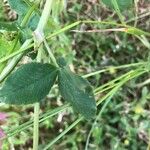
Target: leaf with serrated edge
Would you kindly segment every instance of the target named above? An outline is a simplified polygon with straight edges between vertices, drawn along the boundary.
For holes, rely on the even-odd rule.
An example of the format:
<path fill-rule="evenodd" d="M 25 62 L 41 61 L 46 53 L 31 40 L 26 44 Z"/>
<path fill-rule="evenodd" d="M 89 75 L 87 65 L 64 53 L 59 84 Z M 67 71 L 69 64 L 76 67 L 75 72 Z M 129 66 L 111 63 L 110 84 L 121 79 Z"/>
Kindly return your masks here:
<path fill-rule="evenodd" d="M 17 105 L 24 104 L 29 104 L 33 103 L 38 102 L 44 98 L 49 92 L 55 81 L 57 76 L 57 68 L 49 64 L 35 63 L 31 63 L 23 65 L 8 77 L 4 85 L 0 91 L 0 98 L 1 98 L 3 102 L 10 104 L 19 104 Z"/>
<path fill-rule="evenodd" d="M 86 80 L 70 71 L 67 67 L 60 69 L 58 75 L 58 84 L 60 92 L 63 98 L 69 102 L 70 102 L 73 107 L 73 109 L 77 112 L 82 114 L 86 119 L 90 119 L 95 116 L 96 112 L 96 104 L 92 89 L 90 85 L 87 80 Z"/>

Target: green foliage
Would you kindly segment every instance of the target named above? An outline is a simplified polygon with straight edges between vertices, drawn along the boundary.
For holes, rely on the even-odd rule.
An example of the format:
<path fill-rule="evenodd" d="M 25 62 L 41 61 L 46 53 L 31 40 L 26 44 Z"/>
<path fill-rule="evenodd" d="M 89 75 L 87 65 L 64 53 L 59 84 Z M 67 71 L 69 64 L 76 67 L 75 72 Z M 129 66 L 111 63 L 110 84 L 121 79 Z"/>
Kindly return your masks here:
<path fill-rule="evenodd" d="M 58 79 L 58 83 L 61 94 L 65 100 L 66 100 L 71 103 L 75 111 L 81 113 L 85 118 L 89 119 L 95 116 L 96 110 L 96 104 L 92 89 L 90 85 L 87 80 L 83 79 L 83 78 L 73 73 L 68 69 L 70 68 L 65 67 L 59 70 Z"/>
<path fill-rule="evenodd" d="M 62 12 L 64 10 L 65 4 L 66 2 L 63 0 L 55 0 L 54 2 L 53 0 L 52 9 L 52 15 L 53 19 L 57 22 L 59 20 L 59 16 Z"/>
<path fill-rule="evenodd" d="M 3 98 L 3 102 L 10 104 L 30 104 L 35 102 L 39 102 L 41 100 L 48 94 L 56 79 L 57 73 L 57 68 L 49 64 L 34 63 L 30 63 L 22 66 L 16 71 L 9 76 L 6 81 L 3 87 L 0 91 L 0 96 L 2 100 Z"/>
<path fill-rule="evenodd" d="M 8 0 L 9 4 L 13 10 L 15 10 L 19 15 L 23 15 L 27 12 L 28 8 L 28 5 L 22 0 Z"/>
<path fill-rule="evenodd" d="M 14 31 L 17 31 L 18 30 L 17 27 L 16 23 L 12 23 L 0 22 L 0 30 Z"/>
<path fill-rule="evenodd" d="M 119 9 L 124 10 L 130 7 L 132 7 L 133 3 L 133 0 L 116 0 L 117 3 L 119 7 Z M 115 0 L 102 0 L 103 3 L 107 6 L 111 8 L 114 8 L 113 1 Z"/>
<path fill-rule="evenodd" d="M 62 68 L 58 69 L 48 64 L 39 64 L 43 67 L 29 68 L 33 71 L 24 70 L 18 78 L 16 72 L 25 66 L 23 61 L 31 62 L 29 55 L 34 54 L 44 63 L 51 63 L 54 51 L 56 58 L 60 56 L 64 56 L 71 61 L 71 68 L 88 78 L 94 87 L 94 94 L 97 100 L 97 116 L 94 122 L 89 121 L 85 123 L 82 116 L 74 120 L 77 116 L 68 114 L 71 110 L 68 104 L 60 106 L 60 96 L 56 85 L 48 96 L 46 101 L 42 101 L 40 105 L 40 141 L 39 149 L 46 150 L 43 148 L 52 149 L 85 149 L 86 140 L 89 149 L 112 149 L 116 150 L 135 149 L 147 150 L 150 136 L 149 105 L 150 94 L 149 93 L 149 87 L 143 87 L 149 83 L 149 74 L 143 74 L 136 79 L 130 80 L 132 76 L 130 72 L 136 77 L 136 71 L 134 74 L 134 69 L 147 66 L 147 72 L 150 68 L 147 62 L 149 43 L 148 39 L 149 33 L 142 30 L 149 30 L 149 21 L 147 15 L 147 11 L 148 1 L 143 1 L 142 3 L 135 1 L 135 9 L 131 0 L 109 0 L 93 1 L 84 1 L 74 0 L 69 2 L 62 0 L 54 0 L 52 5 L 51 12 L 47 25 L 42 36 L 47 44 L 41 42 L 40 48 L 35 49 L 38 38 L 33 40 L 33 31 L 38 24 L 38 14 L 43 11 L 37 9 L 40 8 L 35 5 L 35 1 L 23 0 L 8 0 L 12 4 L 12 8 L 18 13 L 19 18 L 11 27 L 11 23 L 0 23 L 0 29 L 10 31 L 16 31 L 16 26 L 20 36 L 18 36 L 18 41 L 24 41 L 29 38 L 33 42 L 28 45 L 18 47 L 19 53 L 13 53 L 13 49 L 14 43 L 5 37 L 0 48 L 1 62 L 3 72 L 0 74 L 5 76 L 6 82 L 1 84 L 0 88 L 4 85 L 2 92 L 4 91 L 5 96 L 0 98 L 4 103 L 5 97 L 9 97 L 9 100 L 13 99 L 13 102 L 16 102 L 10 94 L 15 87 L 17 91 L 11 95 L 18 95 L 20 102 L 26 102 L 28 97 L 28 103 L 34 97 L 41 99 L 46 96 L 49 90 L 44 94 L 46 85 L 50 89 L 47 81 L 59 75 L 58 83 L 60 92 L 63 98 L 71 104 L 76 112 L 80 113 L 87 119 L 94 117 L 96 110 L 95 99 L 90 85 L 86 80 L 75 74 L 68 69 L 64 60 L 59 60 L 58 65 Z M 10 149 L 10 142 L 15 149 L 32 149 L 32 143 L 33 125 L 33 120 L 30 113 L 33 109 L 33 105 L 29 105 L 13 106 L 0 103 L 0 110 L 9 113 L 7 125 L 1 126 L 6 133 L 9 140 L 5 140 L 2 149 Z M 20 50 L 23 51 L 22 55 L 27 56 L 19 61 L 20 68 L 7 78 L 7 76 L 16 66 L 18 62 L 14 56 L 20 56 Z M 47 65 L 52 70 L 46 71 L 47 75 L 41 70 L 40 75 L 37 85 L 34 78 L 35 72 Z M 30 90 L 27 86 L 29 79 L 34 85 L 34 91 Z M 111 97 L 109 104 L 104 108 L 108 95 Z M 101 1 L 113 11 L 103 8 Z M 33 62 L 37 61 L 37 57 L 33 57 Z M 20 92 L 22 85 L 26 89 Z M 64 135 L 72 129 L 74 129 L 68 135 Z M 119 32 L 120 28 L 124 28 L 123 32 Z M 38 89 L 44 93 L 42 97 Z M 122 87 L 123 83 L 131 81 Z M 5 70 L 10 72 L 5 75 Z M 30 63 L 34 65 L 40 63 Z M 121 86 L 116 88 L 117 84 Z M 39 96 L 34 94 L 38 92 Z M 11 62 L 15 62 L 13 66 Z M 89 130 L 92 126 L 93 130 Z M 60 133 L 63 128 L 65 130 Z M 138 40 L 139 38 L 143 43 Z M 0 17 L 4 14 L 0 14 Z"/>
<path fill-rule="evenodd" d="M 5 36 L 1 34 L 0 37 L 0 58 L 4 57 L 5 56 L 10 53 L 11 53 L 11 49 L 12 50 L 14 45 L 14 41 L 9 41 L 6 36 Z"/>
<path fill-rule="evenodd" d="M 15 36 L 16 32 L 4 31 L 3 34 L 0 34 L 0 59 L 4 59 L 3 58 L 8 56 L 13 52 L 14 52 L 19 48 L 20 44 L 18 41 L 16 44 L 16 41 Z M 0 63 L 0 72 L 2 71 L 7 63 L 6 61 L 2 63 Z"/>
<path fill-rule="evenodd" d="M 30 7 L 25 1 L 21 0 L 8 0 L 9 3 L 12 9 L 16 11 L 19 17 L 18 18 L 18 24 L 20 25 L 24 18 L 27 14 L 30 8 Z M 33 13 L 32 16 L 29 21 L 27 25 L 27 27 L 31 29 L 31 30 L 35 30 L 35 29 L 37 25 L 38 20 L 39 22 L 39 16 L 37 14 Z"/>

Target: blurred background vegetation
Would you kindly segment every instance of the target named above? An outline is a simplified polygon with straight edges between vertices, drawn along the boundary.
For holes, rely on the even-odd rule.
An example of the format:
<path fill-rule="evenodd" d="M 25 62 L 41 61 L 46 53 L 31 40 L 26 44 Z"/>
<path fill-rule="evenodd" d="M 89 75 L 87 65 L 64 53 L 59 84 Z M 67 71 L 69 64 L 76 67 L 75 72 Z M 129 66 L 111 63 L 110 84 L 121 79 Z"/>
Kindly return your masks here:
<path fill-rule="evenodd" d="M 88 149 L 93 150 L 148 150 L 150 145 L 150 99 L 149 84 L 145 83 L 149 78 L 149 74 L 145 74 L 137 79 L 133 79 L 120 89 L 111 100 L 101 115 L 96 121 L 84 121 L 81 122 L 52 147 L 52 149 L 77 150 L 81 150 L 85 149 L 85 145 L 88 144 Z M 111 66 L 116 66 L 146 61 L 149 54 L 149 48 L 144 45 L 138 38 L 123 32 L 97 32 L 87 33 L 89 32 L 80 33 L 70 30 L 60 34 L 49 41 L 49 44 L 55 52 L 57 56 L 63 56 L 67 57 L 68 61 L 71 65 L 72 70 L 82 75 L 98 70 L 100 70 L 109 66 L 109 71 L 89 78 L 88 79 L 95 88 L 100 86 L 107 82 L 130 70 L 125 68 L 121 70 L 117 70 Z M 71 23 L 81 20 L 86 20 L 113 21 L 120 22 L 118 15 L 110 6 L 104 4 L 102 0 L 56 0 L 52 10 L 52 15 L 47 26 L 46 33 L 52 33 Z M 40 143 L 41 150 L 44 145 L 59 134 L 75 120 L 76 116 L 71 109 L 68 109 L 55 116 L 46 120 L 40 124 Z M 150 0 L 134 0 L 133 4 L 125 9 L 121 10 L 124 20 L 127 24 L 138 28 L 148 32 L 150 31 Z M 9 106 L 4 104 L 0 104 L 0 112 L 6 112 L 9 116 L 6 123 L 1 126 L 6 132 L 33 118 L 33 106 Z M 32 126 L 26 130 L 22 131 L 18 134 L 4 141 L 3 149 L 5 150 L 13 148 L 16 150 L 30 150 L 32 147 Z M 56 87 L 52 91 L 41 104 L 41 113 L 54 109 L 62 105 L 63 103 Z M 14 21 L 16 17 L 15 13 L 8 9 L 2 0 L 0 0 L 0 21 Z M 89 24 L 89 25 L 82 23 L 82 24 L 74 28 L 74 30 L 84 31 L 89 30 L 104 29 L 113 28 L 109 25 Z M 88 143 L 87 139 L 93 123 L 94 122 L 94 126 Z M 22 59 L 21 64 L 31 60 L 27 56 Z M 101 109 L 102 105 L 98 106 L 98 114 Z M 99 99 L 102 95 L 98 95 Z"/>

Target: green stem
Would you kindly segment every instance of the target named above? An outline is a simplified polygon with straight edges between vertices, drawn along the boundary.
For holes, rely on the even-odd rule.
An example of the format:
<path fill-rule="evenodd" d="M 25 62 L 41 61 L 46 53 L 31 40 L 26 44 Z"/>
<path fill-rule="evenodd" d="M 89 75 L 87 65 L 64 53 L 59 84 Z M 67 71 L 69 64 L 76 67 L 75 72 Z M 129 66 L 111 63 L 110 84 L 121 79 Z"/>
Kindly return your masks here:
<path fill-rule="evenodd" d="M 46 2 L 43 10 L 42 15 L 39 22 L 36 30 L 40 31 L 38 32 L 43 32 L 44 29 L 48 21 L 52 6 L 52 1 L 54 0 L 46 0 Z"/>
<path fill-rule="evenodd" d="M 39 116 L 40 104 L 39 103 L 35 103 L 34 108 L 34 125 L 33 140 L 33 150 L 38 150 L 39 136 Z"/>
<path fill-rule="evenodd" d="M 41 16 L 37 27 L 35 31 L 34 32 L 35 39 L 37 43 L 37 45 L 36 43 L 37 47 L 40 47 L 41 44 L 44 40 L 44 29 L 48 21 L 49 16 L 51 11 L 52 5 L 52 0 L 46 0 L 46 3 L 45 3 L 43 11 Z"/>
<path fill-rule="evenodd" d="M 17 64 L 18 62 L 22 57 L 24 53 L 22 53 L 12 59 L 9 63 L 3 70 L 0 75 L 0 83 L 5 79 Z M 28 39 L 28 41 L 27 39 L 21 47 L 20 50 L 21 50 L 27 47 L 31 44 L 32 40 L 33 39 Z"/>
<path fill-rule="evenodd" d="M 25 27 L 28 22 L 29 21 L 32 14 L 34 10 L 37 6 L 37 4 L 34 4 L 29 10 L 23 19 L 22 24 L 21 22 L 21 27 Z"/>
<path fill-rule="evenodd" d="M 37 27 L 34 33 L 35 41 L 35 48 L 39 48 L 41 47 L 41 43 L 44 42 L 44 44 L 49 54 L 51 59 L 56 67 L 60 67 L 59 66 L 57 63 L 56 59 L 48 45 L 48 44 L 44 38 L 44 29 L 48 21 L 49 16 L 51 11 L 52 5 L 52 0 L 47 0 L 46 2 L 43 10 L 42 15 L 39 22 Z"/>
<path fill-rule="evenodd" d="M 94 123 L 93 123 L 91 128 L 87 137 L 85 148 L 85 150 L 88 150 L 88 146 L 90 142 L 90 138 L 95 127 L 98 121 L 101 117 L 102 114 L 107 106 L 111 100 L 114 94 L 113 94 L 107 99 L 106 100 L 102 107 L 95 120 Z"/>
<path fill-rule="evenodd" d="M 11 54 L 0 59 L 0 64 L 15 56 L 20 54 L 21 53 L 22 53 L 28 50 L 28 49 L 33 47 L 35 45 L 31 44 L 29 45 L 28 45 L 22 49 L 21 47 L 18 51 L 16 51 Z"/>
<path fill-rule="evenodd" d="M 118 66 L 107 66 L 107 68 L 106 69 L 102 69 L 91 73 L 89 73 L 85 75 L 82 76 L 85 78 L 87 78 L 101 73 L 109 71 L 111 68 L 116 69 L 114 70 L 127 68 L 131 67 L 140 66 L 144 65 L 143 66 L 148 62 L 138 62 L 140 63 L 135 63 L 122 65 Z"/>
<path fill-rule="evenodd" d="M 49 44 L 45 41 L 47 40 L 44 40 L 44 44 L 49 54 L 52 61 L 56 67 L 60 67 L 59 66 L 57 62 L 56 59 L 48 45 Z"/>
<path fill-rule="evenodd" d="M 47 40 L 56 36 L 61 33 L 66 31 L 82 23 L 89 24 L 106 24 L 118 26 L 131 28 L 131 26 L 124 25 L 113 22 L 97 21 L 86 20 L 86 21 L 84 20 L 82 21 L 78 21 L 71 24 L 61 29 L 46 37 Z M 33 44 L 30 44 L 30 45 L 23 49 L 24 50 L 19 50 L 15 52 L 14 52 L 8 56 L 4 57 L 1 59 L 0 60 L 0 64 L 17 55 L 28 50 L 29 48 L 33 47 Z M 147 32 L 143 32 L 145 31 L 139 30 L 141 31 L 143 35 L 148 36 L 150 36 L 150 34 Z M 40 42 L 40 45 L 42 42 L 44 41 Z M 136 27 L 135 29 L 137 29 Z"/>
<path fill-rule="evenodd" d="M 127 23 L 124 22 L 124 18 L 121 13 L 120 9 L 118 5 L 117 0 L 112 0 L 112 3 L 117 14 L 122 24 L 125 25 Z"/>
<path fill-rule="evenodd" d="M 36 6 L 38 5 L 33 5 L 29 10 L 25 16 L 22 22 L 21 23 L 21 27 L 25 27 L 25 26 L 28 22 L 35 8 L 35 6 Z M 8 55 L 12 54 L 12 51 L 13 53 L 18 43 L 20 35 L 20 31 L 19 31 L 14 44 L 13 48 L 9 51 Z M 1 73 L 7 64 L 7 62 L 3 62 L 5 63 L 1 64 L 0 70 L 0 74 Z"/>
<path fill-rule="evenodd" d="M 138 16 L 138 0 L 134 0 L 134 6 L 135 18 L 139 17 Z M 138 21 L 139 20 L 135 19 L 134 26 L 135 28 L 137 25 Z"/>
<path fill-rule="evenodd" d="M 80 122 L 84 119 L 83 118 L 82 116 L 77 119 L 67 128 L 53 140 L 47 145 L 46 146 L 43 150 L 47 150 L 50 149 L 51 146 L 55 143 L 61 138 L 74 127 Z"/>
<path fill-rule="evenodd" d="M 41 62 L 41 58 L 42 50 L 43 50 L 42 45 L 39 44 L 40 42 L 44 40 L 44 29 L 47 23 L 49 15 L 50 15 L 52 4 L 52 0 L 47 0 L 44 7 L 41 18 L 40 19 L 40 20 L 36 29 L 34 32 L 34 44 L 35 48 L 38 48 L 38 54 L 37 61 L 40 62 Z M 39 114 L 40 104 L 38 103 L 36 103 L 34 107 L 34 125 L 33 142 L 33 150 L 38 150 L 39 136 Z"/>
<path fill-rule="evenodd" d="M 33 139 L 33 150 L 38 150 L 39 138 L 39 117 L 40 119 L 39 114 L 40 108 L 40 104 L 38 101 L 36 104 L 35 102 L 34 109 L 34 124 Z M 43 46 L 39 47 L 37 57 L 37 62 L 41 62 L 42 47 Z"/>
<path fill-rule="evenodd" d="M 0 140 L 3 140 L 16 135 L 21 132 L 29 128 L 30 126 L 31 128 L 33 124 L 33 120 L 30 120 L 22 124 L 21 125 L 7 131 L 5 131 L 7 135 L 8 136 L 3 137 L 5 138 L 0 138 Z M 39 123 L 41 123 L 45 121 L 45 120 L 50 118 L 65 110 L 66 109 L 68 109 L 70 105 L 69 104 L 65 104 L 65 105 L 58 107 L 53 110 L 50 110 L 46 112 L 39 117 Z"/>

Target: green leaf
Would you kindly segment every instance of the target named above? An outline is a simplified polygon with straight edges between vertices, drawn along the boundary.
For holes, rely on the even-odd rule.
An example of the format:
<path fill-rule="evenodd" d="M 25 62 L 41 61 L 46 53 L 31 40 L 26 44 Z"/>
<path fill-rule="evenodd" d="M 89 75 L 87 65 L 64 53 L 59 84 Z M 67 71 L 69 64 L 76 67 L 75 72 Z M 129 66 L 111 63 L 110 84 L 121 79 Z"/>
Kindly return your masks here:
<path fill-rule="evenodd" d="M 12 32 L 4 32 L 4 34 L 0 34 L 0 59 L 2 59 L 2 58 L 7 56 L 17 49 L 18 49 L 19 45 L 19 43 L 17 44 L 15 49 L 14 50 L 15 39 L 12 40 L 13 37 L 14 39 L 13 35 L 14 36 Z M 4 63 L 0 63 L 0 74 L 1 72 L 4 68 L 7 63 L 5 61 Z"/>
<path fill-rule="evenodd" d="M 60 91 L 61 94 L 64 99 L 71 103 L 75 111 L 81 113 L 85 118 L 89 119 L 95 116 L 96 110 L 96 104 L 93 92 L 91 87 L 88 81 L 77 75 L 73 73 L 69 70 L 70 69 L 66 67 L 59 69 L 58 78 L 58 84 Z"/>
<path fill-rule="evenodd" d="M 119 9 L 124 10 L 130 7 L 132 7 L 133 3 L 133 0 L 116 0 L 118 4 L 119 8 Z M 114 8 L 113 3 L 112 1 L 114 0 L 102 0 L 103 3 L 107 6 L 113 9 Z"/>
<path fill-rule="evenodd" d="M 65 59 L 63 58 L 65 57 L 59 57 L 58 59 L 57 57 L 57 62 L 60 68 L 66 67 L 67 65 L 67 63 Z"/>
<path fill-rule="evenodd" d="M 18 15 L 19 16 L 17 22 L 18 20 L 19 26 L 27 13 L 29 11 L 30 7 L 24 0 L 8 0 L 9 3 L 12 9 L 16 11 Z M 40 18 L 37 14 L 33 13 L 27 25 L 27 28 L 30 28 L 31 30 L 35 30 L 38 22 Z"/>
<path fill-rule="evenodd" d="M 10 22 L 12 23 L 8 22 L 1 22 L 0 20 L 0 30 L 14 31 L 17 31 L 18 30 L 17 26 L 15 22 Z"/>
<path fill-rule="evenodd" d="M 17 105 L 24 104 L 29 104 L 33 103 L 38 102 L 44 98 L 49 92 L 55 81 L 57 76 L 57 68 L 49 64 L 35 63 L 31 63 L 23 65 L 8 77 L 3 87 L 0 91 L 0 98 L 1 98 L 3 102 L 10 104 L 19 104 Z"/>
<path fill-rule="evenodd" d="M 59 16 L 63 10 L 64 10 L 66 6 L 65 7 L 66 3 L 65 5 L 66 2 L 62 0 L 55 0 L 54 2 L 53 0 L 52 7 L 52 19 L 53 17 L 55 21 L 58 21 L 59 17 Z"/>
<path fill-rule="evenodd" d="M 40 18 L 37 14 L 33 14 L 31 17 L 30 22 L 29 20 L 28 26 L 32 31 L 35 30 L 40 19 Z"/>
<path fill-rule="evenodd" d="M 0 34 L 0 58 L 7 56 L 6 55 L 10 53 L 14 45 L 14 40 L 12 41 L 8 41 L 6 37 L 4 35 Z"/>
<path fill-rule="evenodd" d="M 8 0 L 9 4 L 13 10 L 14 10 L 19 14 L 17 15 L 25 14 L 26 13 L 28 9 L 28 5 L 22 0 Z"/>

